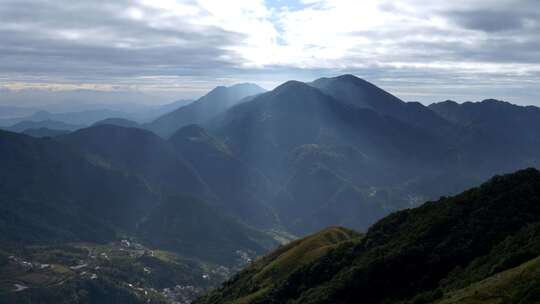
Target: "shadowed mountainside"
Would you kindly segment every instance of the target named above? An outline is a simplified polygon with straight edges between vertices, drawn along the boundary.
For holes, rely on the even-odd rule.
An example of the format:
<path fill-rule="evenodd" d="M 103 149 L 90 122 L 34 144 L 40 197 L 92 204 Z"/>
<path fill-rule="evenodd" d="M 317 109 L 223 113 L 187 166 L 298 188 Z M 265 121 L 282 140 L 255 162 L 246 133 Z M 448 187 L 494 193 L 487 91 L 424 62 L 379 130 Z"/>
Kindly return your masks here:
<path fill-rule="evenodd" d="M 268 180 L 256 170 L 248 166 L 234 156 L 227 146 L 218 139 L 209 134 L 202 128 L 196 125 L 190 125 L 180 129 L 168 140 L 177 151 L 181 155 L 188 161 L 199 175 L 209 186 L 215 195 L 220 199 L 223 209 L 252 225 L 260 227 L 270 228 L 277 224 L 272 210 L 268 205 L 268 201 L 271 191 L 271 185 Z"/>
<path fill-rule="evenodd" d="M 213 256 L 218 261 L 229 263 L 238 257 L 232 248 L 259 254 L 276 244 L 269 236 L 246 226 L 203 202 L 185 195 L 175 195 L 162 183 L 177 181 L 175 192 L 184 187 L 184 193 L 198 193 L 200 198 L 205 195 L 207 187 L 189 171 L 189 166 L 179 161 L 176 152 L 158 137 L 148 131 L 105 125 L 81 130 L 57 140 L 48 138 L 42 139 L 15 133 L 0 131 L 0 163 L 4 169 L 0 173 L 0 224 L 3 232 L 0 242 L 27 244 L 41 244 L 55 242 L 83 241 L 100 243 L 115 240 L 121 235 L 141 236 L 148 244 L 179 243 L 187 242 L 192 245 L 170 248 L 180 254 L 194 258 Z M 159 166 L 154 162 L 152 168 L 146 167 L 154 156 L 169 170 L 171 176 L 162 175 L 168 171 L 152 171 Z M 195 219 L 215 224 L 204 234 Z M 109 138 L 120 145 L 112 147 L 100 144 L 105 138 Z M 163 216 L 173 217 L 173 222 L 163 221 Z M 224 234 L 225 229 L 230 229 L 235 233 Z M 148 147 L 147 152 L 141 151 L 138 147 Z M 210 250 L 204 246 L 210 244 L 214 247 Z M 130 142 L 138 143 L 130 147 Z"/>

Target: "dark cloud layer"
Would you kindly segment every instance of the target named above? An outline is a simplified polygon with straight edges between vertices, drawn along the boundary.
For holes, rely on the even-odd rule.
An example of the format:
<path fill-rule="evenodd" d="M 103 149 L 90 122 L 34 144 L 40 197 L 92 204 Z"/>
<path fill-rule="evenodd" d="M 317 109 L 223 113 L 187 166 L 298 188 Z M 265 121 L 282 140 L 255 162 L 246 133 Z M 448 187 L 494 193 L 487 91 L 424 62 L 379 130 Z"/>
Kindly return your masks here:
<path fill-rule="evenodd" d="M 435 5 L 433 1 L 417 0 L 376 2 L 380 13 L 390 15 L 397 23 L 372 27 L 343 23 L 350 28 L 345 32 L 328 33 L 332 21 L 340 22 L 340 15 L 330 17 L 326 24 L 316 21 L 313 28 L 301 29 L 303 22 L 287 27 L 287 18 L 297 13 L 309 20 L 340 13 L 332 8 L 352 2 L 340 0 L 300 1 L 261 1 L 268 11 L 257 15 L 227 15 L 229 8 L 241 8 L 249 2 L 232 0 L 218 19 L 208 7 L 194 0 L 178 1 L 180 8 L 170 9 L 167 5 L 176 5 L 175 1 L 152 1 L 165 6 L 146 4 L 142 0 L 90 1 L 28 0 L 0 0 L 0 88 L 24 88 L 33 84 L 75 85 L 82 84 L 102 85 L 108 88 L 125 90 L 133 86 L 150 90 L 180 90 L 184 96 L 188 90 L 196 95 L 212 86 L 237 81 L 257 81 L 269 88 L 289 78 L 304 80 L 347 72 L 356 74 L 392 90 L 404 98 L 430 101 L 462 95 L 468 100 L 483 97 L 510 98 L 514 102 L 537 103 L 540 83 L 540 4 L 537 0 L 458 1 Z M 319 31 L 330 38 L 317 43 L 308 39 L 301 45 L 295 45 L 295 38 L 302 40 L 304 36 L 317 37 Z M 234 23 L 242 18 L 255 20 L 250 25 L 261 26 L 260 31 Z M 332 49 L 334 38 L 345 37 L 346 45 L 341 49 Z M 258 40 L 265 42 L 257 48 Z M 223 5 L 222 1 L 216 1 L 215 5 Z M 225 26 L 232 22 L 236 26 Z"/>
<path fill-rule="evenodd" d="M 449 16 L 455 20 L 460 25 L 466 28 L 488 32 L 511 31 L 524 29 L 528 20 L 534 20 L 536 16 L 529 14 L 517 14 L 511 11 L 493 11 L 473 10 L 471 11 L 458 11 L 450 12 Z"/>
<path fill-rule="evenodd" d="M 224 49 L 229 46 L 243 39 L 242 34 L 229 32 L 217 27 L 209 26 L 196 26 L 176 20 L 174 28 L 158 27 L 123 17 L 118 13 L 133 5 L 128 1 L 38 1 L 4 1 L 0 7 L 0 23 L 4 25 L 0 30 L 0 64 L 3 73 L 30 73 L 34 74 L 77 75 L 135 76 L 142 75 L 189 75 L 222 69 L 237 64 L 234 60 L 239 60 L 235 54 Z"/>

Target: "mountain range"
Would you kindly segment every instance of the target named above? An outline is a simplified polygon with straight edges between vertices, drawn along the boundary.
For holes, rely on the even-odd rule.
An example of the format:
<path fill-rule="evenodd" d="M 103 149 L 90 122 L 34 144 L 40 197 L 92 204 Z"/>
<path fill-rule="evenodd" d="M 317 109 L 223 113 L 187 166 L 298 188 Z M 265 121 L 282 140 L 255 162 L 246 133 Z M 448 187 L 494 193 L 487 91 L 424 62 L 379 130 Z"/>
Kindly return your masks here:
<path fill-rule="evenodd" d="M 250 101 L 234 106 L 202 125 L 223 142 L 235 156 L 268 177 L 276 194 L 269 201 L 286 229 L 300 235 L 315 231 L 331 224 L 341 224 L 361 230 L 365 229 L 383 214 L 405 207 L 414 206 L 427 199 L 459 192 L 497 173 L 511 172 L 521 168 L 539 166 L 538 137 L 534 134 L 540 123 L 537 108 L 517 106 L 502 102 L 485 101 L 473 104 L 486 109 L 488 118 L 478 114 L 476 124 L 459 123 L 437 110 L 438 104 L 427 107 L 417 103 L 405 102 L 377 87 L 352 75 L 344 75 L 333 78 L 323 78 L 310 83 L 290 81 L 269 92 L 253 97 Z M 490 117 L 498 112 L 504 112 L 505 119 Z M 474 111 L 464 104 L 464 113 Z"/>
<path fill-rule="evenodd" d="M 69 124 L 64 122 L 52 120 L 43 120 L 41 121 L 22 121 L 4 129 L 14 132 L 22 132 L 29 129 L 37 129 L 46 128 L 52 130 L 68 131 L 72 131 L 85 127 L 82 125 L 77 125 Z"/>
<path fill-rule="evenodd" d="M 399 209 L 415 206 L 428 199 L 459 192 L 495 174 L 509 172 L 528 167 L 537 167 L 540 162 L 540 139 L 535 132 L 540 126 L 540 109 L 533 107 L 523 107 L 496 100 L 460 104 L 450 101 L 425 106 L 415 102 L 405 102 L 371 83 L 349 74 L 336 77 L 319 79 L 309 83 L 289 81 L 268 92 L 253 84 L 241 84 L 228 87 L 218 87 L 199 99 L 162 116 L 150 123 L 142 124 L 121 118 L 110 118 L 95 123 L 92 127 L 61 136 L 58 140 L 103 162 L 115 161 L 122 169 L 152 182 L 153 187 L 171 194 L 192 194 L 244 222 L 262 229 L 274 228 L 298 235 L 308 234 L 330 225 L 342 225 L 363 231 L 383 215 Z M 23 123 L 12 130 L 20 132 L 30 128 L 28 134 L 47 136 L 61 135 L 64 128 L 72 131 L 82 126 L 65 126 L 52 122 L 41 126 L 53 131 L 35 132 L 36 123 Z"/>
<path fill-rule="evenodd" d="M 236 258 L 234 251 L 226 249 L 225 244 L 230 242 L 235 249 L 261 253 L 274 243 L 271 237 L 247 226 L 207 205 L 202 199 L 212 202 L 213 197 L 208 188 L 187 163 L 180 158 L 172 147 L 150 132 L 133 128 L 123 128 L 106 125 L 82 130 L 52 139 L 48 138 L 35 138 L 20 134 L 0 131 L 0 161 L 4 169 L 0 175 L 1 194 L 0 201 L 2 231 L 7 231 L 0 238 L 2 242 L 23 244 L 84 241 L 93 242 L 105 242 L 113 240 L 124 234 L 145 239 L 150 244 L 175 240 L 191 245 L 177 247 L 179 253 L 193 258 L 213 256 L 215 260 L 230 262 Z M 209 249 L 189 242 L 205 242 L 199 227 L 191 222 L 193 217 L 223 224 L 203 235 L 220 241 L 213 243 L 215 253 L 210 253 Z M 183 225 L 182 234 L 175 234 L 171 229 Z M 232 239 L 224 235 L 225 228 L 235 230 L 229 235 Z M 171 222 L 162 220 L 164 215 L 175 217 Z M 106 145 L 111 142 L 118 142 L 118 146 Z M 248 247 L 238 244 L 235 240 L 242 242 Z M 257 245 L 258 240 L 267 246 Z M 152 231 L 150 239 L 148 230 Z M 142 150 L 137 147 L 148 147 Z"/>
<path fill-rule="evenodd" d="M 134 120 L 143 123 L 154 120 L 158 117 L 190 103 L 193 101 L 183 99 L 161 105 L 151 105 L 131 103 L 129 98 L 122 104 L 106 104 L 78 103 L 73 101 L 47 105 L 43 105 L 39 107 L 18 107 L 0 106 L 0 126 L 8 129 L 14 125 L 20 123 L 27 123 L 31 122 L 38 123 L 44 121 L 53 121 L 82 127 L 91 125 L 101 120 L 118 117 L 118 118 Z"/>
<path fill-rule="evenodd" d="M 36 246 L 93 246 L 116 249 L 118 240 L 130 240 L 145 248 L 138 270 L 111 268 L 106 286 L 113 292 L 121 290 L 143 302 L 150 299 L 143 291 L 160 298 L 151 288 L 175 287 L 147 281 L 143 275 L 155 257 L 172 268 L 186 264 L 182 273 L 191 278 L 185 282 L 210 288 L 229 275 L 218 275 L 215 280 L 198 282 L 204 270 L 226 274 L 289 240 L 303 237 L 258 260 L 223 287 L 203 298 L 200 303 L 348 303 L 364 295 L 365 303 L 421 303 L 456 299 L 470 293 L 472 288 L 495 288 L 493 274 L 513 276 L 520 269 L 533 270 L 536 251 L 514 258 L 508 251 L 528 237 L 536 238 L 538 172 L 531 168 L 509 176 L 497 177 L 482 186 L 447 199 L 496 175 L 540 165 L 540 109 L 494 100 L 459 104 L 448 100 L 427 106 L 414 102 L 406 102 L 376 86 L 351 74 L 309 82 L 289 81 L 268 92 L 251 83 L 217 88 L 194 102 L 179 107 L 145 124 L 115 114 L 76 126 L 52 121 L 22 122 L 12 131 L 0 131 L 0 227 L 7 233 L 0 234 L 0 256 L 25 255 Z M 0 304 L 7 286 L 0 266 Z M 130 276 L 135 278 L 140 290 L 125 287 Z M 493 273 L 501 258 L 512 260 Z M 385 285 L 391 286 L 392 293 L 380 292 Z M 148 256 L 147 251 L 166 252 Z"/>
<path fill-rule="evenodd" d="M 450 101 L 425 106 L 415 102 L 406 102 L 368 82 L 350 74 L 336 77 L 318 79 L 309 83 L 289 81 L 268 92 L 253 84 L 241 84 L 228 87 L 218 87 L 199 99 L 162 116 L 147 125 L 120 118 L 111 118 L 96 122 L 91 128 L 48 121 L 37 123 L 20 123 L 10 129 L 19 132 L 30 129 L 29 134 L 48 136 L 62 135 L 56 140 L 103 163 L 113 162 L 123 170 L 151 182 L 152 187 L 170 194 L 190 194 L 208 202 L 244 222 L 259 228 L 276 228 L 298 235 L 308 234 L 330 225 L 342 225 L 363 231 L 382 216 L 396 210 L 417 205 L 423 201 L 458 192 L 476 184 L 495 174 L 508 172 L 527 167 L 537 167 L 540 162 L 540 139 L 535 132 L 540 126 L 540 109 L 533 107 L 523 107 L 496 100 L 460 104 Z M 58 131 L 81 129 L 66 135 Z M 33 131 L 42 128 L 51 130 Z"/>

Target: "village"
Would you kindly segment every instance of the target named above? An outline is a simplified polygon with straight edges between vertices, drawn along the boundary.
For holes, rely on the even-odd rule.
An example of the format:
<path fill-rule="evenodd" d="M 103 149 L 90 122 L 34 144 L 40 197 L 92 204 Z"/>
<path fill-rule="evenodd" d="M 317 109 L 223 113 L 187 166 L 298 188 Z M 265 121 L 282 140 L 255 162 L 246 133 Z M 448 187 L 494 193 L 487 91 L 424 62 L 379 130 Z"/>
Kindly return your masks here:
<path fill-rule="evenodd" d="M 162 262 L 168 268 L 177 263 L 177 257 L 172 253 L 152 250 L 133 240 L 124 239 L 105 245 L 88 244 L 84 243 L 74 244 L 68 248 L 39 248 L 25 249 L 23 254 L 9 254 L 7 264 L 0 267 L 0 293 L 17 293 L 32 289 L 58 287 L 69 281 L 86 280 L 113 279 L 122 287 L 143 298 L 161 298 L 170 303 L 179 304 L 189 304 L 209 288 L 215 286 L 229 277 L 243 266 L 251 263 L 253 259 L 249 253 L 239 250 L 235 252 L 237 259 L 235 267 L 228 267 L 221 265 L 209 265 L 193 269 L 191 282 L 184 279 L 167 283 L 149 283 L 161 280 L 163 268 L 159 266 Z M 130 280 L 118 280 L 113 276 L 119 272 L 125 272 Z M 159 286 L 164 284 L 171 284 L 168 286 Z"/>

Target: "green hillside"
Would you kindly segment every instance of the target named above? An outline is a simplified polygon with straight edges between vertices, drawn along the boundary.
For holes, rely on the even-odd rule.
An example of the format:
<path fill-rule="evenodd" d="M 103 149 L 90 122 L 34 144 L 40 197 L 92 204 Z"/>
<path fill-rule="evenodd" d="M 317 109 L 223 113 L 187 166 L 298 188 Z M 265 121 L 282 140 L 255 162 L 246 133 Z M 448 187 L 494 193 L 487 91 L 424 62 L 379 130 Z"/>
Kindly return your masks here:
<path fill-rule="evenodd" d="M 360 298 L 363 303 L 388 303 L 413 304 L 430 303 L 467 292 L 477 284 L 488 286 L 485 280 L 500 274 L 512 280 L 511 272 L 504 272 L 534 259 L 540 255 L 540 172 L 530 168 L 513 174 L 495 177 L 486 183 L 456 196 L 426 203 L 420 207 L 394 213 L 384 218 L 369 229 L 365 236 L 354 242 L 344 242 L 322 255 L 291 254 L 281 262 L 279 258 L 283 255 L 279 250 L 260 261 L 257 267 L 250 268 L 196 303 L 357 303 Z M 523 302 L 499 302 L 504 303 L 535 303 L 535 284 L 526 286 L 510 283 L 513 287 L 514 297 L 522 297 Z M 301 251 L 304 243 L 292 243 L 286 253 Z M 296 267 L 285 267 L 270 271 L 275 261 L 280 265 L 300 265 Z M 540 280 L 532 267 L 530 273 L 532 282 Z M 274 284 L 259 284 L 269 277 Z M 286 268 L 285 275 L 279 272 Z"/>
<path fill-rule="evenodd" d="M 320 258 L 329 251 L 343 244 L 351 244 L 357 242 L 361 239 L 361 235 L 349 229 L 338 227 L 331 227 L 317 233 L 299 240 L 290 243 L 279 248 L 251 265 L 237 275 L 221 289 L 209 295 L 204 301 L 208 303 L 221 303 L 224 301 L 235 303 L 244 304 L 252 303 L 264 297 L 270 291 L 280 284 L 287 281 L 288 277 L 297 270 Z"/>
<path fill-rule="evenodd" d="M 442 300 L 438 301 L 437 304 L 487 304 L 510 303 L 540 303 L 540 256 L 519 266 L 494 275 L 474 284 L 462 289 L 450 292 L 444 295 Z"/>

